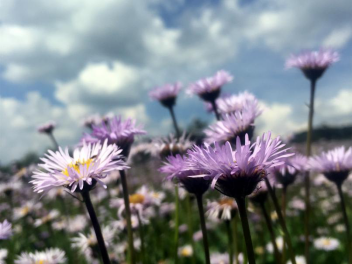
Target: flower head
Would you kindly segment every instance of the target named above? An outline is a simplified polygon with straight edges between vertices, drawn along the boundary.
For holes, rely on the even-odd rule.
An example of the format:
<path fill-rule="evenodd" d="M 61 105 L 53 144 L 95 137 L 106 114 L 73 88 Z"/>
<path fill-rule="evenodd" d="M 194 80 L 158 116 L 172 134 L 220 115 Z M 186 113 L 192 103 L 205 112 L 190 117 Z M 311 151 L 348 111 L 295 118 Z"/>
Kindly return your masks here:
<path fill-rule="evenodd" d="M 216 100 L 216 104 L 219 112 L 223 114 L 229 114 L 237 111 L 241 111 L 246 107 L 247 107 L 251 108 L 253 112 L 256 112 L 256 115 L 259 116 L 263 110 L 259 108 L 259 103 L 257 99 L 253 94 L 246 91 L 245 91 L 238 94 L 233 95 L 229 95 L 220 97 Z M 212 105 L 209 103 L 207 103 L 207 109 L 209 109 L 209 111 L 213 111 Z"/>
<path fill-rule="evenodd" d="M 122 148 L 123 152 L 122 154 L 127 157 L 131 146 L 134 141 L 134 136 L 146 134 L 146 132 L 139 127 L 135 127 L 135 120 L 129 119 L 123 121 L 121 117 L 115 117 L 117 116 L 111 118 L 97 126 L 93 125 L 91 134 L 85 133 L 80 142 L 95 143 L 99 142 L 102 143 L 107 139 L 108 144 L 115 144 Z"/>
<path fill-rule="evenodd" d="M 5 240 L 9 239 L 12 235 L 12 224 L 10 223 L 6 220 L 5 219 L 3 223 L 0 222 L 0 240 Z"/>
<path fill-rule="evenodd" d="M 296 155 L 288 159 L 286 163 L 280 166 L 273 168 L 271 171 L 275 177 L 275 180 L 279 183 L 284 187 L 286 187 L 294 182 L 296 178 L 297 174 L 304 172 L 307 170 L 307 165 L 308 161 L 307 157 L 299 154 L 296 154 Z"/>
<path fill-rule="evenodd" d="M 153 140 L 152 145 L 150 149 L 150 152 L 155 156 L 157 156 L 163 159 L 164 158 L 170 155 L 175 155 L 180 154 L 182 155 L 186 153 L 188 149 L 190 149 L 193 145 L 193 143 L 185 133 L 183 133 L 183 135 L 178 139 L 172 134 L 169 135 L 169 137 L 160 138 Z"/>
<path fill-rule="evenodd" d="M 277 237 L 275 240 L 275 242 L 277 246 L 279 251 L 281 252 L 284 246 L 284 242 L 283 237 Z M 267 251 L 271 253 L 275 252 L 274 251 L 274 247 L 272 243 L 271 242 L 266 245 L 266 247 Z"/>
<path fill-rule="evenodd" d="M 151 211 L 152 206 L 160 206 L 161 202 L 165 197 L 164 193 L 160 192 L 156 192 L 151 190 L 145 186 L 140 187 L 134 194 L 130 195 L 129 198 L 131 213 L 135 215 L 139 215 L 139 216 L 143 222 L 148 223 L 148 217 L 155 213 Z M 123 219 L 122 214 L 125 209 L 125 204 L 123 199 L 114 199 L 110 202 L 111 207 L 115 207 L 118 208 L 118 216 Z"/>
<path fill-rule="evenodd" d="M 209 144 L 215 142 L 224 142 L 229 141 L 235 143 L 237 137 L 241 137 L 240 138 L 243 143 L 246 133 L 251 140 L 254 130 L 254 121 L 256 117 L 260 114 L 257 109 L 247 104 L 241 111 L 237 111 L 233 113 L 229 114 L 222 114 L 222 120 L 217 121 L 214 125 L 210 125 L 209 128 L 204 131 L 206 135 L 206 142 Z"/>
<path fill-rule="evenodd" d="M 40 263 L 51 264 L 61 264 L 66 263 L 65 252 L 60 249 L 56 248 L 51 248 L 41 252 L 37 251 L 34 253 L 23 253 L 19 256 L 17 258 L 15 261 L 15 264 L 36 264 Z"/>
<path fill-rule="evenodd" d="M 225 197 L 213 202 L 209 202 L 207 206 L 208 209 L 206 213 L 207 213 L 210 218 L 226 220 L 231 220 L 235 215 L 235 213 L 237 209 L 237 205 L 234 199 L 226 197 Z"/>
<path fill-rule="evenodd" d="M 352 169 L 352 146 L 346 150 L 344 146 L 342 146 L 329 151 L 325 152 L 318 156 L 312 157 L 309 162 L 309 167 L 314 171 L 322 173 L 329 180 L 338 184 L 342 184 L 347 178 L 349 173 Z"/>
<path fill-rule="evenodd" d="M 45 193 L 55 187 L 63 186 L 71 189 L 73 193 L 79 186 L 79 191 L 88 190 L 90 189 L 98 182 L 105 186 L 101 181 L 101 179 L 106 177 L 107 173 L 114 170 L 122 170 L 128 168 L 122 159 L 120 154 L 122 150 L 115 145 L 108 145 L 106 139 L 103 145 L 99 143 L 94 144 L 84 144 L 82 148 L 76 148 L 73 153 L 73 157 L 70 156 L 67 147 L 64 152 L 60 147 L 58 151 L 54 152 L 49 150 L 45 157 L 41 159 L 44 163 L 37 165 L 43 170 L 38 170 L 34 171 L 33 179 L 31 182 L 34 186 L 34 191 L 40 193 L 44 192 Z"/>
<path fill-rule="evenodd" d="M 0 264 L 5 264 L 5 258 L 7 258 L 8 252 L 8 250 L 6 249 L 0 249 Z"/>
<path fill-rule="evenodd" d="M 103 121 L 101 117 L 97 114 L 95 114 L 90 116 L 89 116 L 85 118 L 82 122 L 82 123 L 84 126 L 89 128 L 92 129 L 93 125 L 98 125 Z"/>
<path fill-rule="evenodd" d="M 86 252 L 87 250 L 89 254 L 90 252 L 89 251 L 93 248 L 97 247 L 98 245 L 97 239 L 94 231 L 92 229 L 88 236 L 84 235 L 83 233 L 79 233 L 77 237 L 72 238 L 72 245 L 74 248 L 78 248 L 82 253 L 88 253 Z M 102 234 L 104 238 L 105 245 L 109 247 L 109 245 L 113 239 L 116 229 L 110 226 L 106 226 L 102 228 Z"/>
<path fill-rule="evenodd" d="M 181 89 L 181 83 L 178 82 L 174 84 L 165 84 L 164 86 L 158 87 L 149 92 L 149 95 L 152 99 L 160 101 L 161 104 L 166 107 L 171 107 L 175 105 L 177 95 Z"/>
<path fill-rule="evenodd" d="M 178 248 L 178 256 L 181 257 L 189 257 L 193 255 L 193 250 L 191 246 L 192 245 L 185 245 L 185 246 Z"/>
<path fill-rule="evenodd" d="M 200 170 L 195 169 L 189 169 L 188 164 L 187 157 L 182 156 L 178 154 L 175 156 L 171 156 L 167 157 L 166 161 L 163 166 L 158 170 L 168 175 L 167 179 L 172 180 L 174 179 L 181 183 L 184 188 L 190 193 L 198 195 L 202 195 L 206 191 L 208 190 L 211 181 L 201 178 L 193 178 L 189 176 L 199 175 L 201 173 Z"/>
<path fill-rule="evenodd" d="M 296 256 L 295 258 L 296 264 L 306 264 L 307 262 L 306 263 L 306 258 L 303 256 Z M 285 264 L 292 264 L 292 261 L 290 260 Z"/>
<path fill-rule="evenodd" d="M 52 132 L 55 128 L 56 127 L 56 123 L 52 121 L 50 121 L 46 123 L 39 126 L 38 128 L 38 132 L 43 133 L 49 134 L 52 133 Z"/>
<path fill-rule="evenodd" d="M 318 249 L 326 251 L 330 251 L 334 250 L 338 248 L 340 243 L 339 242 L 337 239 L 325 237 L 321 237 L 314 240 L 314 246 L 317 250 Z"/>
<path fill-rule="evenodd" d="M 300 68 L 308 79 L 312 80 L 316 80 L 321 77 L 326 69 L 331 65 L 339 60 L 339 53 L 331 49 L 321 49 L 318 51 L 307 51 L 297 55 L 292 55 L 286 62 L 286 68 L 290 68 L 295 67 Z"/>
<path fill-rule="evenodd" d="M 190 94 L 196 94 L 206 101 L 213 101 L 219 96 L 220 92 L 222 86 L 227 83 L 232 81 L 233 77 L 227 72 L 223 70 L 219 70 L 213 77 L 209 77 L 204 79 L 202 79 L 190 85 L 187 92 Z"/>
<path fill-rule="evenodd" d="M 288 149 L 284 149 L 285 144 L 282 144 L 279 138 L 271 139 L 271 134 L 269 132 L 258 138 L 254 144 L 251 144 L 246 134 L 244 145 L 241 145 L 240 137 L 237 137 L 235 151 L 233 151 L 231 145 L 228 141 L 222 146 L 217 141 L 213 147 L 211 146 L 202 147 L 194 146 L 192 150 L 188 151 L 189 158 L 188 163 L 188 167 L 198 170 L 202 173 L 199 177 L 207 177 L 212 179 L 211 186 L 227 196 L 234 197 L 244 197 L 252 193 L 255 189 L 258 183 L 267 175 L 270 168 L 284 164 L 286 158 L 295 154 L 286 153 Z"/>

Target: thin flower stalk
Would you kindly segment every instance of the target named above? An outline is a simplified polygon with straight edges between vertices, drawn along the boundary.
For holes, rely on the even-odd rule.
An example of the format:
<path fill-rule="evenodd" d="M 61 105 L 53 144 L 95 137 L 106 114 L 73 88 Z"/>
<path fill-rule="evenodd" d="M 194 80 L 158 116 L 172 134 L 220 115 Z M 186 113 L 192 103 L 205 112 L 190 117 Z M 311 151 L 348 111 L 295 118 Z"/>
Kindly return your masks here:
<path fill-rule="evenodd" d="M 253 245 L 252 241 L 249 227 L 247 214 L 246 210 L 246 206 L 245 197 L 235 197 L 235 199 L 237 203 L 241 221 L 246 247 L 247 255 L 249 264 L 256 264 L 254 251 L 253 249 Z"/>
<path fill-rule="evenodd" d="M 123 192 L 123 197 L 125 206 L 126 220 L 127 225 L 128 241 L 128 258 L 130 263 L 133 264 L 135 263 L 135 258 L 133 240 L 133 236 L 131 218 L 131 214 L 129 196 L 128 188 L 127 183 L 126 174 L 124 170 L 122 170 L 121 172 L 120 170 L 121 181 Z"/>
<path fill-rule="evenodd" d="M 342 184 L 337 184 L 338 193 L 340 198 L 340 202 L 343 215 L 344 223 L 346 231 L 346 248 L 348 253 L 349 251 L 349 264 L 352 264 L 352 252 L 351 254 L 352 249 L 351 238 L 351 234 L 348 217 L 346 210 L 346 206 L 343 193 L 342 190 Z"/>
<path fill-rule="evenodd" d="M 190 194 L 187 194 L 186 203 L 187 215 L 187 219 L 188 233 L 191 245 L 193 252 L 197 252 L 195 250 L 195 245 L 193 237 L 193 220 L 192 209 L 191 198 Z M 195 264 L 196 262 L 195 254 L 192 254 L 192 264 Z"/>
<path fill-rule="evenodd" d="M 269 215 L 265 206 L 265 202 L 260 202 L 259 204 L 261 208 L 262 212 L 268 228 L 272 244 L 274 249 L 274 254 L 276 262 L 277 263 L 281 263 L 281 260 L 280 253 L 277 246 L 276 242 L 276 238 L 272 224 L 271 219 L 269 216 Z"/>
<path fill-rule="evenodd" d="M 233 239 L 232 234 L 233 236 L 231 229 L 231 221 L 229 220 L 225 220 L 226 229 L 228 238 L 228 246 L 229 260 L 229 264 L 233 264 L 233 258 L 234 254 L 233 249 L 234 251 Z"/>
<path fill-rule="evenodd" d="M 142 259 L 142 263 L 145 264 L 147 263 L 145 247 L 145 239 L 143 223 L 142 223 L 140 214 L 138 213 L 137 212 L 138 221 L 138 225 L 139 231 L 141 242 L 141 251 Z"/>
<path fill-rule="evenodd" d="M 196 195 L 196 197 L 198 208 L 200 219 L 201 228 L 203 237 L 203 244 L 204 248 L 205 262 L 206 264 L 210 264 L 210 260 L 209 247 L 207 234 L 205 218 L 204 211 L 202 195 Z"/>
<path fill-rule="evenodd" d="M 286 224 L 277 199 L 274 191 L 267 177 L 265 177 L 265 182 L 270 196 L 273 201 L 276 212 L 278 216 L 278 219 L 285 237 L 286 237 L 286 242 L 288 249 L 290 257 L 292 264 L 296 264 L 295 254 L 294 253 L 290 236 L 286 226 Z"/>
<path fill-rule="evenodd" d="M 91 220 L 96 236 L 98 242 L 99 248 L 103 262 L 105 264 L 109 264 L 111 263 L 109 257 L 105 244 L 101 229 L 93 206 L 90 198 L 89 191 L 85 191 L 81 192 L 82 197 L 85 204 Z"/>
<path fill-rule="evenodd" d="M 233 217 L 232 222 L 232 224 L 233 228 L 232 227 L 233 233 L 233 239 L 234 253 L 235 263 L 239 263 L 238 255 L 239 255 L 238 238 L 238 230 L 237 226 L 238 218 L 237 214 Z"/>

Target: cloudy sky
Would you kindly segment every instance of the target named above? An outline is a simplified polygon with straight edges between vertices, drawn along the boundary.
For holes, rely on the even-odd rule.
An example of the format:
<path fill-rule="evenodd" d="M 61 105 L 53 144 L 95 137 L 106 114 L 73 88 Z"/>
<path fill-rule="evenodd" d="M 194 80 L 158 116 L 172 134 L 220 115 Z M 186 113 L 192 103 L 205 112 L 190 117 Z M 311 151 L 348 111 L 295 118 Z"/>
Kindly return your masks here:
<path fill-rule="evenodd" d="M 255 94 L 267 109 L 257 123 L 258 131 L 271 130 L 276 134 L 286 134 L 305 128 L 307 113 L 305 104 L 308 100 L 308 83 L 297 69 L 284 70 L 284 61 L 290 54 L 306 49 L 317 49 L 322 46 L 337 48 L 341 54 L 341 60 L 328 70 L 318 84 L 316 117 L 315 124 L 344 124 L 352 120 L 352 25 L 351 20 L 352 6 L 349 0 L 299 0 L 293 1 L 271 0 L 204 1 L 120 0 L 86 0 L 55 1 L 39 0 L 28 1 L 14 0 L 0 0 L 0 133 L 0 163 L 6 163 L 31 151 L 41 152 L 50 144 L 49 139 L 35 132 L 38 125 L 49 120 L 55 120 L 59 126 L 55 134 L 61 145 L 68 145 L 76 143 L 83 131 L 82 118 L 93 113 L 105 114 L 110 112 L 136 118 L 153 135 L 169 133 L 171 124 L 167 111 L 157 103 L 149 100 L 147 93 L 151 88 L 169 82 L 181 81 L 186 86 L 193 81 L 212 74 L 219 69 L 225 69 L 234 75 L 234 81 L 223 89 L 230 94 L 246 90 Z M 181 94 L 175 111 L 183 127 L 197 117 L 210 121 L 214 118 L 206 114 L 200 100 Z"/>

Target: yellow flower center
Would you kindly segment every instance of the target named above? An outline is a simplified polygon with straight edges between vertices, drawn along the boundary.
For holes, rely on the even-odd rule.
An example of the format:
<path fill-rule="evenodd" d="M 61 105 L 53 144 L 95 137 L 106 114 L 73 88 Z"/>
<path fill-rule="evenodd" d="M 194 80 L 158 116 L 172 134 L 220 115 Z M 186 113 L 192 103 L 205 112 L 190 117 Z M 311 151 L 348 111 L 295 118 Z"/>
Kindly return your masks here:
<path fill-rule="evenodd" d="M 47 262 L 44 260 L 39 260 L 34 263 L 36 264 L 44 264 Z"/>
<path fill-rule="evenodd" d="M 22 211 L 20 211 L 22 215 L 27 215 L 29 211 L 29 207 L 28 206 L 24 206 L 21 210 Z"/>
<path fill-rule="evenodd" d="M 130 203 L 135 204 L 141 204 L 143 203 L 145 199 L 144 195 L 140 194 L 132 194 L 134 195 L 130 195 L 129 198 Z"/>
<path fill-rule="evenodd" d="M 219 205 L 223 206 L 227 205 L 229 206 L 233 206 L 233 199 L 228 198 L 225 198 L 221 199 L 218 201 Z"/>
<path fill-rule="evenodd" d="M 71 163 L 67 166 L 70 168 L 73 168 L 79 175 L 80 173 L 80 168 L 79 170 L 80 165 L 87 165 L 87 169 L 91 165 L 93 161 L 92 159 L 88 159 L 87 161 L 83 160 L 81 161 L 77 161 L 75 164 Z M 61 172 L 68 177 L 69 176 L 68 169 L 67 167 L 66 169 Z"/>
<path fill-rule="evenodd" d="M 329 246 L 331 243 L 329 239 L 326 239 L 322 241 L 322 244 L 325 246 Z"/>
<path fill-rule="evenodd" d="M 181 256 L 185 256 L 186 257 L 191 255 L 192 253 L 190 249 L 191 248 L 185 247 L 187 248 L 183 248 L 181 251 Z"/>

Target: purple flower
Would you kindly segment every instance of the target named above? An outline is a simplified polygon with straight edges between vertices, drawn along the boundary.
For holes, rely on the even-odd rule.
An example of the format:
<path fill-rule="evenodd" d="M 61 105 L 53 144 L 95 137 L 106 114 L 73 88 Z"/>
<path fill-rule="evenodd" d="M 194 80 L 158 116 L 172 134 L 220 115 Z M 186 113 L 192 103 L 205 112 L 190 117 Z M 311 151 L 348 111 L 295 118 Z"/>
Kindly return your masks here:
<path fill-rule="evenodd" d="M 68 188 L 73 192 L 79 187 L 80 191 L 90 190 L 98 182 L 106 188 L 105 184 L 100 180 L 107 176 L 108 172 L 116 170 L 121 170 L 129 168 L 122 159 L 121 155 L 122 150 L 115 145 L 108 145 L 106 140 L 102 146 L 99 142 L 95 144 L 84 144 L 82 148 L 75 149 L 71 158 L 67 148 L 63 151 L 60 147 L 58 151 L 54 152 L 49 150 L 45 157 L 40 159 L 45 163 L 37 165 L 42 169 L 34 171 L 33 180 L 29 182 L 34 185 L 34 191 L 40 193 L 44 192 L 44 194 L 53 188 L 62 186 Z"/>
<path fill-rule="evenodd" d="M 238 135 L 242 141 L 243 141 L 246 134 L 248 134 L 250 139 L 252 137 L 254 129 L 254 121 L 257 116 L 261 113 L 256 106 L 252 105 L 244 105 L 244 107 L 241 111 L 237 111 L 233 113 L 229 114 L 222 114 L 222 120 L 218 121 L 213 125 L 210 125 L 209 128 L 204 131 L 206 135 L 206 142 L 208 143 L 229 141 L 234 143 Z"/>
<path fill-rule="evenodd" d="M 321 49 L 318 51 L 305 51 L 300 54 L 296 55 L 291 55 L 289 59 L 286 62 L 286 68 L 294 68 L 292 67 L 300 68 L 308 79 L 312 80 L 316 80 L 321 77 L 325 70 L 331 65 L 336 62 L 340 59 L 339 53 L 331 49 Z"/>
<path fill-rule="evenodd" d="M 0 222 L 0 240 L 5 240 L 10 239 L 8 238 L 12 236 L 12 228 L 11 230 L 12 224 L 10 223 L 6 220 L 5 219 L 3 223 Z"/>
<path fill-rule="evenodd" d="M 168 175 L 167 180 L 171 180 L 175 179 L 182 184 L 183 187 L 190 193 L 198 195 L 202 195 L 206 191 L 207 191 L 211 182 L 203 178 L 193 178 L 188 176 L 200 175 L 200 170 L 193 170 L 188 168 L 188 163 L 186 158 L 178 154 L 175 156 L 171 156 L 167 157 L 167 162 L 165 162 L 163 166 L 159 169 L 159 171 Z"/>
<path fill-rule="evenodd" d="M 173 155 L 180 154 L 182 155 L 186 153 L 188 149 L 190 149 L 193 145 L 193 143 L 185 133 L 183 133 L 181 137 L 178 139 L 172 134 L 169 135 L 169 137 L 159 138 L 152 141 L 152 145 L 149 149 L 149 152 L 154 156 L 156 156 L 162 158 L 162 159 L 168 156 Z"/>
<path fill-rule="evenodd" d="M 321 155 L 310 158 L 309 167 L 313 170 L 324 174 L 327 179 L 336 183 L 337 184 L 342 184 L 347 178 L 349 173 L 352 169 L 352 146 L 346 150 L 344 146 L 325 152 L 324 151 Z"/>
<path fill-rule="evenodd" d="M 149 92 L 149 95 L 152 99 L 160 101 L 161 104 L 166 107 L 171 107 L 175 105 L 176 99 L 177 96 L 181 88 L 181 84 L 182 83 L 178 82 L 174 84 L 165 84 L 164 86 L 158 87 L 153 90 Z"/>
<path fill-rule="evenodd" d="M 196 82 L 190 85 L 187 91 L 187 93 L 192 94 L 196 94 L 206 101 L 213 101 L 219 96 L 221 88 L 223 85 L 233 80 L 233 76 L 232 76 L 227 72 L 223 70 L 219 70 L 215 75 L 215 76 L 199 80 Z"/>
<path fill-rule="evenodd" d="M 307 171 L 307 165 L 308 161 L 307 157 L 300 154 L 296 154 L 296 155 L 288 159 L 287 159 L 286 163 L 280 166 L 276 167 L 275 167 L 270 171 L 272 172 L 274 176 L 276 181 L 282 185 L 285 188 L 294 182 L 298 174 Z"/>
<path fill-rule="evenodd" d="M 202 147 L 194 146 L 192 150 L 188 151 L 189 158 L 188 161 L 188 166 L 190 169 L 199 170 L 201 175 L 196 177 L 210 177 L 212 181 L 211 187 L 216 189 L 227 196 L 234 197 L 244 197 L 252 193 L 255 189 L 258 183 L 268 174 L 268 170 L 273 167 L 282 165 L 288 157 L 295 155 L 292 153 L 286 153 L 288 149 L 284 148 L 285 144 L 282 144 L 279 138 L 271 139 L 271 135 L 269 131 L 261 137 L 258 137 L 255 143 L 251 144 L 246 134 L 244 145 L 241 145 L 240 137 L 237 137 L 235 151 L 233 151 L 231 145 L 228 141 L 222 146 L 216 141 L 214 147 L 210 146 Z"/>
<path fill-rule="evenodd" d="M 56 123 L 52 121 L 50 121 L 44 124 L 39 126 L 37 130 L 39 130 L 37 131 L 41 133 L 45 133 L 49 134 L 52 133 L 52 132 L 56 126 Z"/>
<path fill-rule="evenodd" d="M 242 110 L 243 108 L 248 107 L 252 109 L 256 112 L 258 117 L 262 112 L 263 111 L 259 108 L 259 104 L 257 99 L 253 94 L 246 91 L 241 93 L 237 95 L 224 96 L 217 99 L 216 102 L 217 107 L 220 113 L 225 114 L 227 114 Z M 209 103 L 207 103 L 207 107 L 208 111 L 213 111 L 213 106 Z"/>
<path fill-rule="evenodd" d="M 146 134 L 146 132 L 139 127 L 135 127 L 135 120 L 129 119 L 123 121 L 121 117 L 115 117 L 109 118 L 106 123 L 102 122 L 100 125 L 93 125 L 91 134 L 85 133 L 80 142 L 96 143 L 98 142 L 103 143 L 106 139 L 109 144 L 115 144 L 123 149 L 123 156 L 127 157 L 131 146 L 134 141 L 134 136 Z"/>
<path fill-rule="evenodd" d="M 93 125 L 98 125 L 102 122 L 102 118 L 97 114 L 96 114 L 89 116 L 84 119 L 82 123 L 85 126 L 91 129 L 92 129 Z"/>

